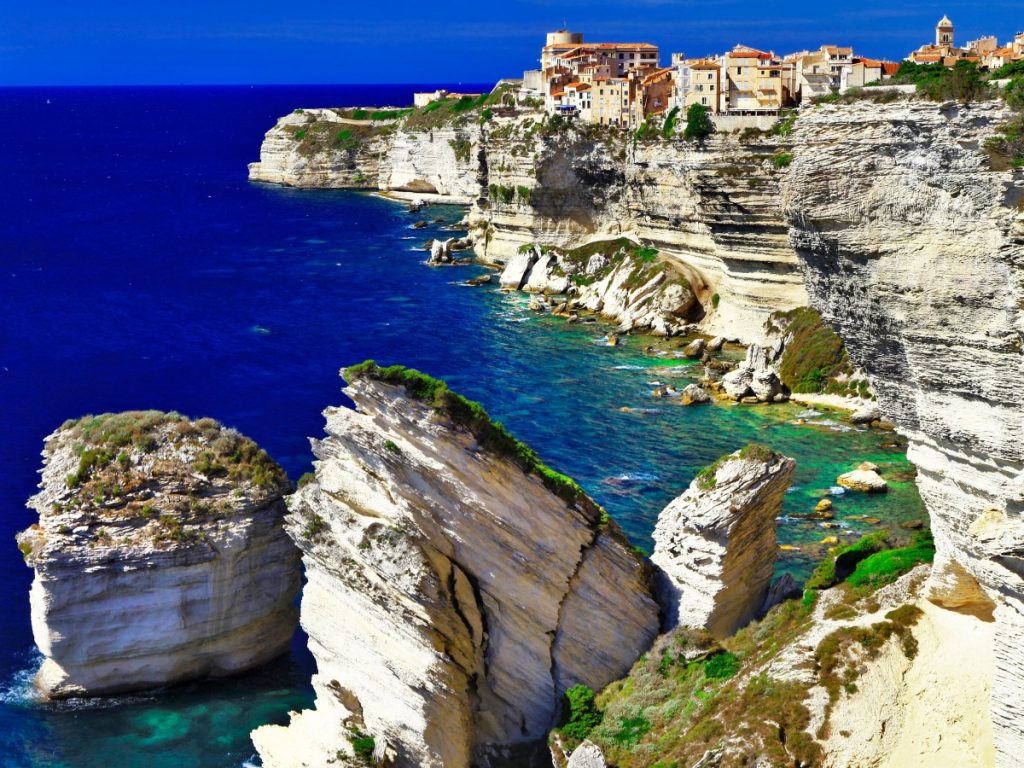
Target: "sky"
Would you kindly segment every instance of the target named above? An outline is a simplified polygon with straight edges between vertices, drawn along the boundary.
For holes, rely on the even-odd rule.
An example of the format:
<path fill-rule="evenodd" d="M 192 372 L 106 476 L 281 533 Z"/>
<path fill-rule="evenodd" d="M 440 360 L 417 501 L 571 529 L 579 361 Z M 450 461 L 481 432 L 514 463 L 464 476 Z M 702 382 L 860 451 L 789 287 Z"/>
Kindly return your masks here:
<path fill-rule="evenodd" d="M 946 13 L 956 25 L 957 43 L 994 33 L 1002 42 L 1024 27 L 1024 1 L 913 3 L 871 0 L 850 3 L 797 0 L 645 0 L 584 2 L 580 0 L 458 0 L 429 2 L 420 0 L 24 0 L 0 0 L 0 85 L 363 83 L 487 83 L 535 67 L 545 32 L 567 26 L 591 41 L 651 42 L 659 45 L 665 63 L 674 51 L 696 56 L 723 51 L 739 43 L 784 53 L 828 44 L 852 45 L 858 54 L 899 60 L 920 44 L 933 40 L 936 21 Z"/>

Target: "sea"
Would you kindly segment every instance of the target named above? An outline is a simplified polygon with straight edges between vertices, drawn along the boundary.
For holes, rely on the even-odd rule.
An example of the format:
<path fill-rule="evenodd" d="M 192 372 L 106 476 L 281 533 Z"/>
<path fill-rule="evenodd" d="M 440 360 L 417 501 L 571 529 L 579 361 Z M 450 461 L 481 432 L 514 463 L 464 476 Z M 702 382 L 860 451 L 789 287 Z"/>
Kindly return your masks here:
<path fill-rule="evenodd" d="M 698 373 L 675 346 L 632 335 L 609 347 L 605 324 L 574 324 L 528 311 L 526 298 L 462 282 L 487 270 L 479 266 L 431 268 L 425 264 L 424 241 L 457 233 L 464 209 L 440 205 L 412 213 L 403 205 L 374 195 L 345 191 L 299 190 L 248 182 L 246 164 L 257 160 L 262 136 L 278 117 L 298 107 L 409 104 L 413 90 L 448 87 L 469 92 L 486 86 L 425 85 L 0 89 L 0 409 L 0 502 L 0 764 L 9 768 L 236 768 L 259 765 L 248 734 L 256 725 L 287 722 L 289 711 L 311 706 L 314 664 L 300 631 L 288 655 L 252 673 L 128 696 L 47 704 L 35 696 L 31 681 L 41 659 L 31 637 L 28 596 L 31 577 L 13 538 L 34 519 L 24 503 L 36 488 L 43 439 L 66 419 L 89 413 L 154 408 L 216 418 L 254 438 L 296 479 L 311 468 L 310 438 L 322 434 L 324 407 L 346 404 L 338 369 L 370 358 L 425 370 L 481 404 L 555 468 L 577 479 L 614 517 L 637 545 L 648 549 L 657 512 L 688 485 L 699 468 L 753 440 L 794 456 L 799 465 L 779 523 L 780 570 L 805 577 L 835 536 L 847 541 L 871 529 L 926 517 L 902 446 L 893 434 L 851 428 L 826 411 L 797 405 L 684 407 L 651 394 L 663 382 L 686 383 Z M 880 464 L 892 488 L 885 496 L 839 495 L 835 477 L 864 459 Z M 838 529 L 792 518 L 832 491 Z"/>

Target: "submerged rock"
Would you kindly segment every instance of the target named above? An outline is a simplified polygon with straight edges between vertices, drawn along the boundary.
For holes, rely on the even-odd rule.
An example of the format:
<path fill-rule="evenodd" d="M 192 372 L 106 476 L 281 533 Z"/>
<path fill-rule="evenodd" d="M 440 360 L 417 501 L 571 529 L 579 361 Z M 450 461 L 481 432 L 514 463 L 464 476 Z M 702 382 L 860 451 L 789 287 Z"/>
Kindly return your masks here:
<path fill-rule="evenodd" d="M 298 623 L 294 602 L 300 583 L 298 552 L 283 530 L 284 494 L 291 487 L 283 471 L 250 440 L 208 418 L 193 422 L 179 415 L 152 411 L 109 414 L 68 422 L 46 439 L 41 489 L 28 503 L 39 515 L 39 523 L 18 535 L 19 545 L 35 574 L 30 597 L 34 638 L 45 659 L 36 681 L 42 692 L 53 697 L 101 695 L 163 685 L 192 678 L 230 674 L 257 666 L 286 651 Z"/>
<path fill-rule="evenodd" d="M 684 405 L 709 403 L 711 399 L 709 395 L 699 384 L 691 383 L 682 390 L 680 398 L 680 402 Z"/>
<path fill-rule="evenodd" d="M 382 369 L 370 363 L 346 370 L 347 393 L 358 409 L 332 408 L 325 411 L 327 437 L 314 443 L 316 478 L 293 497 L 287 529 L 302 549 L 308 581 L 302 597 L 302 623 L 319 670 L 313 679 L 317 709 L 293 715 L 290 726 L 267 726 L 254 732 L 253 739 L 267 768 L 300 764 L 323 765 L 339 754 L 351 754 L 351 728 L 374 737 L 376 749 L 399 765 L 464 768 L 505 747 L 543 739 L 556 716 L 564 690 L 580 682 L 597 689 L 622 676 L 659 632 L 659 611 L 650 589 L 648 568 L 615 525 L 576 484 L 544 467 L 533 453 L 488 418 L 480 407 L 450 392 L 443 383 L 407 369 Z"/>
<path fill-rule="evenodd" d="M 655 548 L 651 559 L 661 570 L 662 600 L 670 626 L 706 627 L 715 637 L 726 637 L 755 617 L 764 604 L 772 576 L 776 552 L 776 519 L 780 514 L 784 496 L 796 467 L 796 462 L 761 446 L 752 445 L 724 457 L 700 473 L 687 490 L 660 513 L 654 533 Z"/>

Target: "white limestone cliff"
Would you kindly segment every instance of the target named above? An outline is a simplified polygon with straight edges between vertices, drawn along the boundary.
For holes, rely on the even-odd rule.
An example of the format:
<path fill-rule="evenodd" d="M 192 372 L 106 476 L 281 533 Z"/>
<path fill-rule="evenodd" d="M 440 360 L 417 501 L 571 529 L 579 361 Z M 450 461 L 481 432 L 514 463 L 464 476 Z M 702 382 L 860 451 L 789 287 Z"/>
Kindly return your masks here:
<path fill-rule="evenodd" d="M 1024 389 L 1024 356 L 1022 350 L 1024 275 L 1024 182 L 1019 171 L 993 171 L 984 144 L 1011 114 L 1001 102 L 961 104 L 911 101 L 824 107 L 802 113 L 794 137 L 793 162 L 782 192 L 794 249 L 803 264 L 811 303 L 842 336 L 851 358 L 868 372 L 882 411 L 909 440 L 908 456 L 918 469 L 917 484 L 929 512 L 937 549 L 931 593 L 935 603 L 983 618 L 994 614 L 995 675 L 991 697 L 997 765 L 1017 766 L 1024 747 L 1024 664 L 1020 652 L 1024 639 L 1024 481 L 1024 421 L 1019 393 Z"/>
<path fill-rule="evenodd" d="M 317 766 L 339 753 L 350 754 L 354 733 L 373 738 L 377 756 L 401 766 L 468 766 L 478 759 L 541 740 L 558 717 L 561 693 L 578 682 L 599 688 L 624 674 L 659 632 L 659 610 L 651 594 L 647 567 L 596 504 L 568 479 L 554 475 L 471 404 L 419 373 L 363 365 L 345 372 L 355 409 L 332 408 L 325 411 L 327 437 L 314 442 L 316 478 L 292 498 L 287 528 L 302 550 L 308 581 L 302 598 L 301 621 L 317 664 L 315 710 L 295 714 L 287 727 L 265 726 L 252 735 L 266 767 Z"/>
<path fill-rule="evenodd" d="M 727 637 L 759 614 L 768 594 L 776 556 L 776 518 L 780 515 L 783 498 L 795 471 L 797 462 L 754 444 L 723 458 L 700 473 L 685 492 L 674 500 L 660 513 L 654 534 L 655 548 L 650 560 L 660 567 L 668 624 L 707 628 L 717 638 Z"/>
<path fill-rule="evenodd" d="M 285 652 L 297 626 L 296 598 L 300 580 L 298 552 L 283 530 L 284 494 L 290 486 L 283 472 L 248 439 L 208 419 L 192 422 L 175 414 L 131 412 L 70 421 L 46 439 L 41 489 L 28 504 L 39 513 L 39 523 L 18 535 L 19 546 L 35 574 L 30 596 L 33 636 L 45 659 L 36 682 L 48 697 L 92 696 L 163 685 L 192 678 L 225 675 L 252 668 Z"/>

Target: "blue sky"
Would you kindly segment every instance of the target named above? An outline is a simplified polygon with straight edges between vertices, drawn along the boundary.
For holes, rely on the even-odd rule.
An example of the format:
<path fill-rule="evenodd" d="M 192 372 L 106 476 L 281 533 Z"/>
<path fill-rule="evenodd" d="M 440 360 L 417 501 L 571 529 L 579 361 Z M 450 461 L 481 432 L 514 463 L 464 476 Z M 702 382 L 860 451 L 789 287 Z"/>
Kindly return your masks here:
<path fill-rule="evenodd" d="M 545 31 L 567 24 L 592 40 L 648 41 L 660 45 L 664 60 L 672 50 L 697 55 L 724 50 L 739 42 L 783 52 L 829 43 L 853 45 L 858 53 L 898 59 L 931 37 L 935 22 L 946 12 L 956 25 L 958 42 L 993 33 L 1002 41 L 1024 26 L 1024 2 L 913 4 L 867 0 L 852 3 L 760 0 L 634 0 L 627 2 L 564 0 L 455 0 L 448 2 L 396 0 L 176 0 L 0 0 L 0 85 L 69 84 L 488 82 L 503 76 L 515 76 L 534 64 Z"/>

